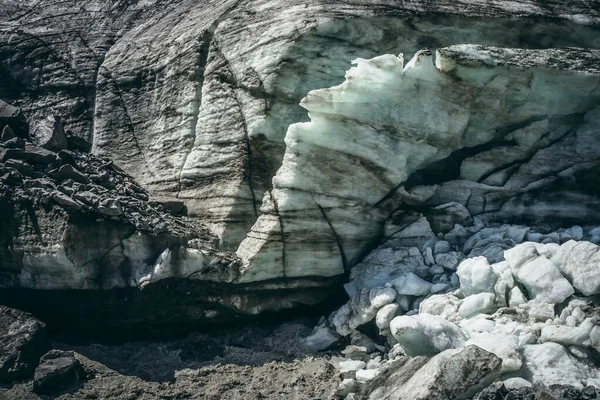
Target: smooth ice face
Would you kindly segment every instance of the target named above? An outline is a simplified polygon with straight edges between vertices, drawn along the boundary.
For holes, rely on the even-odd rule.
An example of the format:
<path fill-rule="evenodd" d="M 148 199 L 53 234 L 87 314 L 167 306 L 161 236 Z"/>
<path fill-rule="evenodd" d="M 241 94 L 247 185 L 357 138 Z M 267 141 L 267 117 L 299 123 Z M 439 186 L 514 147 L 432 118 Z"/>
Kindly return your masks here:
<path fill-rule="evenodd" d="M 459 313 L 462 317 L 467 318 L 483 313 L 488 313 L 492 311 L 494 306 L 495 294 L 491 293 L 479 293 L 466 297 L 459 308 Z"/>

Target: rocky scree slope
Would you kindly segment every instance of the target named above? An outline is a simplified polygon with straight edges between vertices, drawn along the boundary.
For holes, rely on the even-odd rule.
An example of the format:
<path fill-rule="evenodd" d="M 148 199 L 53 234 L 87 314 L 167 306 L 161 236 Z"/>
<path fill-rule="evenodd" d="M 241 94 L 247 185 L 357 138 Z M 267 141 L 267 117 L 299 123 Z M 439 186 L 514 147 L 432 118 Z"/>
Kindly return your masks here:
<path fill-rule="evenodd" d="M 0 398 L 15 399 L 72 399 L 95 398 L 121 400 L 139 397 L 150 399 L 179 398 L 215 399 L 294 398 L 326 398 L 339 384 L 338 373 L 326 356 L 309 354 L 301 339 L 310 331 L 312 323 L 306 317 L 286 322 L 276 321 L 245 324 L 224 328 L 215 328 L 208 332 L 195 332 L 186 336 L 161 340 L 149 340 L 109 345 L 79 343 L 75 344 L 52 342 L 54 349 L 45 354 L 48 348 L 39 346 L 40 335 L 27 335 L 42 325 L 31 317 L 14 311 L 0 315 L 4 324 L 0 328 L 21 325 L 22 329 L 13 331 L 9 336 L 13 346 L 2 345 L 6 353 L 0 352 L 0 366 L 15 366 L 4 355 L 17 359 L 26 347 L 21 343 L 39 344 L 30 354 L 37 357 L 26 372 L 23 368 L 20 379 L 10 379 L 0 376 Z"/>

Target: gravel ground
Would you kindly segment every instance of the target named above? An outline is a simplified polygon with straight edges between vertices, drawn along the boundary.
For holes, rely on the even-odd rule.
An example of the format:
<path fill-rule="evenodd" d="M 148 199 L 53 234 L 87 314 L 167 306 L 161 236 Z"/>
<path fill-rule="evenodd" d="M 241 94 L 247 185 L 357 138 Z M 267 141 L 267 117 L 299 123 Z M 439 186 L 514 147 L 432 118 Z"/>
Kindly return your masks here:
<path fill-rule="evenodd" d="M 206 333 L 193 333 L 185 337 L 171 340 L 133 342 L 115 345 L 54 343 L 55 348 L 74 350 L 88 373 L 88 378 L 77 387 L 52 397 L 38 396 L 31 391 L 32 384 L 31 380 L 0 387 L 0 399 L 113 399 L 117 400 L 160 399 L 326 399 L 341 381 L 327 354 L 311 355 L 303 345 L 302 340 L 310 331 L 310 320 L 297 320 L 279 325 L 251 325 L 240 328 L 232 328 Z"/>

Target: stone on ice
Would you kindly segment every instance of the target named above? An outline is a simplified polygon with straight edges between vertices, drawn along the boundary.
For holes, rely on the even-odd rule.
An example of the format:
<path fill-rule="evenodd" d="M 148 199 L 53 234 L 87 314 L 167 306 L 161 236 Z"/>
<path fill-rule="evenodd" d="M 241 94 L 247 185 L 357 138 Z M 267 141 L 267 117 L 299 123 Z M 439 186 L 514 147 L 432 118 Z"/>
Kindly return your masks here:
<path fill-rule="evenodd" d="M 505 373 L 519 370 L 522 365 L 522 359 L 518 348 L 519 346 L 519 342 L 517 337 L 513 335 L 509 335 L 494 333 L 483 332 L 474 335 L 466 342 L 466 346 L 471 344 L 479 346 L 481 348 L 494 354 L 502 359 L 502 364 L 501 373 Z"/>
<path fill-rule="evenodd" d="M 448 321 L 441 317 L 428 314 L 418 314 L 413 316 L 400 316 L 393 319 L 390 324 L 390 329 L 393 336 L 404 349 L 407 355 L 411 356 L 436 354 L 447 349 L 459 347 L 463 346 L 466 339 L 465 335 L 458 326 Z"/>
<path fill-rule="evenodd" d="M 502 361 L 497 356 L 478 347 L 473 345 L 455 349 L 451 349 L 435 356 L 415 372 L 415 367 L 410 362 L 418 363 L 420 359 L 416 357 L 391 374 L 385 382 L 378 382 L 379 386 L 370 394 L 369 399 L 374 400 L 384 399 L 389 400 L 436 400 L 472 398 L 475 394 L 490 384 L 498 377 Z"/>

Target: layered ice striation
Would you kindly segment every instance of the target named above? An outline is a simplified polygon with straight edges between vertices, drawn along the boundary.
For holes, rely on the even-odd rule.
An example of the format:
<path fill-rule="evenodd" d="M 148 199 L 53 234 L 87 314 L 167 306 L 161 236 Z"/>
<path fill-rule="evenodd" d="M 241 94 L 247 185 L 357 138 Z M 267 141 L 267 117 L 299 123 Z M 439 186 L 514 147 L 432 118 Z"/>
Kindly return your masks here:
<path fill-rule="evenodd" d="M 569 125 L 562 117 L 588 114 L 600 101 L 598 52 L 578 49 L 525 50 L 469 45 L 456 45 L 437 50 L 435 59 L 428 50 L 419 51 L 405 66 L 403 56 L 387 54 L 368 60 L 356 58 L 342 85 L 310 92 L 300 103 L 308 112 L 311 122 L 290 125 L 286 135 L 286 150 L 283 163 L 273 180 L 273 190 L 265 194 L 260 216 L 237 251 L 244 263 L 241 281 L 253 281 L 283 277 L 332 276 L 344 273 L 371 249 L 383 232 L 384 223 L 398 203 L 420 197 L 406 191 L 403 185 L 414 172 L 445 158 L 457 150 L 499 142 L 515 142 L 527 148 L 542 139 L 557 138 L 581 126 L 581 119 Z M 575 139 L 581 151 L 576 154 L 585 161 L 585 153 L 595 153 L 584 145 L 589 135 L 581 134 Z M 516 176 L 525 186 L 533 183 L 530 174 Z M 517 183 L 511 194 L 521 186 Z"/>

